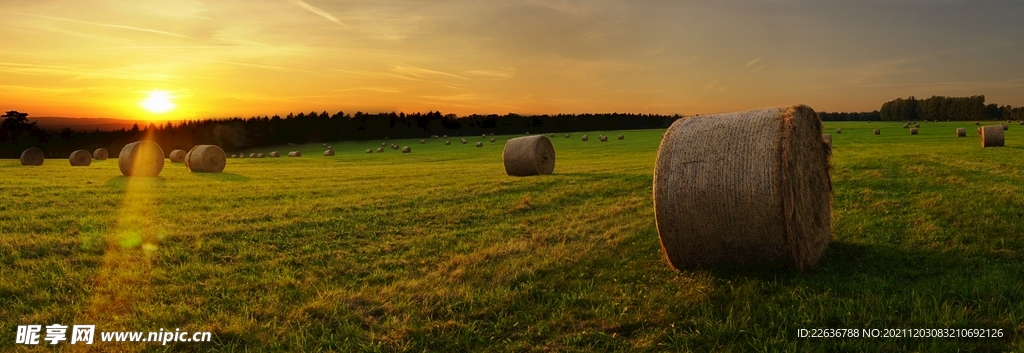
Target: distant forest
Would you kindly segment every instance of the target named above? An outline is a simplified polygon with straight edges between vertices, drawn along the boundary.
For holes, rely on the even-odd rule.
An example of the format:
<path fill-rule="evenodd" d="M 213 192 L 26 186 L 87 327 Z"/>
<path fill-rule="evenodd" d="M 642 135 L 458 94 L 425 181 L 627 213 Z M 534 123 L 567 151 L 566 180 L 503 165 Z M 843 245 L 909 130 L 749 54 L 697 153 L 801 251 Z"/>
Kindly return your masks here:
<path fill-rule="evenodd" d="M 468 136 L 484 134 L 556 133 L 582 131 L 666 128 L 682 116 L 613 113 L 607 114 L 571 114 L 524 116 L 511 113 L 503 115 L 472 115 L 464 117 L 436 112 L 406 114 L 393 112 L 372 114 L 358 112 L 354 114 L 318 112 L 258 117 L 192 121 L 185 121 L 178 124 L 169 123 L 109 131 L 81 132 L 66 128 L 58 132 L 47 131 L 30 122 L 27 113 L 8 111 L 0 125 L 0 158 L 18 158 L 23 150 L 30 147 L 40 147 L 48 158 L 66 158 L 73 150 L 83 149 L 91 152 L 98 148 L 105 148 L 114 156 L 128 143 L 144 139 L 156 141 L 166 153 L 176 149 L 187 150 L 198 144 L 215 144 L 228 151 L 290 143 L 326 142 L 346 140 L 374 140 L 386 138 L 425 138 L 433 135 Z"/>
<path fill-rule="evenodd" d="M 1024 107 L 1012 107 L 1007 105 L 985 104 L 985 95 L 966 97 L 950 97 L 936 96 L 926 99 L 917 99 L 912 96 L 906 99 L 900 98 L 883 103 L 880 110 L 869 112 L 838 113 L 818 112 L 822 121 L 914 121 L 918 120 L 963 121 L 994 120 L 1024 120 Z"/>

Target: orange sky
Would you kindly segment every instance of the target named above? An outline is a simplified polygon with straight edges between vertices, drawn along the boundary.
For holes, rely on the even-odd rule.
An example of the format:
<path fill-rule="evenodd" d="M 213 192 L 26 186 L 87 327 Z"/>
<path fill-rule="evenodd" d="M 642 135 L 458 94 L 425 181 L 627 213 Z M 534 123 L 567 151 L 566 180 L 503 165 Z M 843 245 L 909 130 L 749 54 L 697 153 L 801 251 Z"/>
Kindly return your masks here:
<path fill-rule="evenodd" d="M 26 111 L 32 116 L 98 117 L 167 120 L 322 111 L 439 111 L 458 114 L 515 112 L 520 114 L 606 112 L 698 114 L 802 103 L 821 111 L 861 111 L 878 109 L 882 102 L 898 97 L 986 95 L 989 102 L 1024 106 L 1024 4 L 1018 2 L 892 0 L 888 1 L 792 0 L 728 1 L 595 0 L 579 1 L 328 1 L 324 0 L 190 1 L 53 0 L 0 2 L 4 23 L 0 28 L 0 110 Z M 149 113 L 139 105 L 153 89 L 170 92 L 176 108 L 164 114 Z"/>

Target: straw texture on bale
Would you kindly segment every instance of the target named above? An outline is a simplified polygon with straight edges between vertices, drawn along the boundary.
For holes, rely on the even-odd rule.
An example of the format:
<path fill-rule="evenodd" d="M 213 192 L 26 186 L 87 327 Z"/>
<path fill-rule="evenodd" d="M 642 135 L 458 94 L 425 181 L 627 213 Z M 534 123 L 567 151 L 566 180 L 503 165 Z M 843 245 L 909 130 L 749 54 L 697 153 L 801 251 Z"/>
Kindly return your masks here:
<path fill-rule="evenodd" d="M 85 150 L 76 150 L 69 155 L 69 161 L 71 166 L 89 166 L 91 163 L 93 158 L 89 152 Z"/>
<path fill-rule="evenodd" d="M 381 153 L 385 151 L 386 150 L 382 147 L 378 147 L 376 151 L 379 153 Z"/>
<path fill-rule="evenodd" d="M 1003 129 L 998 125 L 993 126 L 983 126 L 981 129 L 981 138 L 983 147 L 1004 147 L 1004 134 Z"/>
<path fill-rule="evenodd" d="M 584 134 L 581 139 L 583 140 L 581 141 L 588 141 L 588 135 Z"/>
<path fill-rule="evenodd" d="M 880 135 L 880 129 L 874 129 L 873 132 L 874 135 Z"/>
<path fill-rule="evenodd" d="M 169 157 L 170 161 L 176 163 L 184 162 L 185 158 L 185 156 L 187 152 L 182 150 L 174 150 L 170 153 Z"/>
<path fill-rule="evenodd" d="M 555 166 L 555 151 L 552 142 L 548 137 L 541 135 L 532 136 L 519 137 L 508 140 L 503 151 L 503 162 L 507 176 L 517 176 L 549 175 L 553 173 Z"/>
<path fill-rule="evenodd" d="M 966 129 L 964 128 L 957 128 L 956 131 L 956 137 L 965 137 L 966 135 Z"/>
<path fill-rule="evenodd" d="M 280 157 L 280 153 L 277 151 L 273 151 L 269 153 L 269 157 L 275 158 Z"/>
<path fill-rule="evenodd" d="M 828 145 L 829 146 L 833 145 L 832 144 L 832 138 L 830 134 L 822 134 L 822 141 Z"/>
<path fill-rule="evenodd" d="M 476 147 L 482 147 L 483 145 L 483 143 L 481 142 L 477 142 L 476 145 Z"/>
<path fill-rule="evenodd" d="M 402 148 L 402 153 L 409 153 L 411 152 L 411 148 L 408 146 L 406 146 Z"/>
<path fill-rule="evenodd" d="M 624 135 L 620 135 L 622 134 L 618 135 L 618 140 L 624 140 Z"/>
<path fill-rule="evenodd" d="M 913 135 L 917 135 L 918 133 L 918 128 L 911 128 L 910 130 L 910 134 Z"/>
<path fill-rule="evenodd" d="M 219 173 L 223 171 L 226 165 L 225 152 L 219 146 L 213 145 L 196 145 L 185 155 L 185 163 L 187 168 L 194 173 Z"/>
<path fill-rule="evenodd" d="M 151 141 L 138 141 L 126 145 L 121 151 L 118 158 L 118 165 L 121 172 L 124 176 L 137 176 L 150 177 L 159 175 L 164 165 L 165 155 L 160 146 Z"/>
<path fill-rule="evenodd" d="M 654 174 L 653 195 L 656 223 L 663 250 L 674 268 L 786 268 L 807 269 L 817 264 L 832 240 L 831 217 L 832 187 L 830 177 L 830 148 L 823 141 L 821 121 L 810 107 L 800 105 L 787 108 L 775 108 L 679 119 L 667 130 L 658 152 Z"/>
<path fill-rule="evenodd" d="M 335 152 L 332 150 L 326 150 L 323 152 L 323 156 L 335 156 Z"/>
<path fill-rule="evenodd" d="M 43 152 L 38 148 L 33 147 L 25 150 L 20 156 L 20 161 L 23 166 L 39 166 L 43 164 L 45 158 Z"/>
<path fill-rule="evenodd" d="M 299 151 L 292 151 L 288 153 L 288 157 L 301 157 L 301 152 Z"/>
<path fill-rule="evenodd" d="M 93 158 L 97 160 L 105 160 L 109 157 L 109 153 L 106 149 L 102 148 L 97 148 L 93 153 Z"/>

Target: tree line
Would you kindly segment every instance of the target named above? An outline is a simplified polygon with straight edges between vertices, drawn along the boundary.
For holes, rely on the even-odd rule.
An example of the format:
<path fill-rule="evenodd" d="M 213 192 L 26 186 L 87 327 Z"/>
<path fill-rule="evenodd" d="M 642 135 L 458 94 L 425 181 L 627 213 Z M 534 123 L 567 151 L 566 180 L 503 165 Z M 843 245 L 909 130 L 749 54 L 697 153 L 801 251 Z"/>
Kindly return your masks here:
<path fill-rule="evenodd" d="M 115 157 L 125 144 L 144 139 L 154 141 L 167 153 L 175 149 L 187 150 L 198 144 L 215 144 L 228 151 L 290 143 L 328 142 L 346 140 L 373 140 L 386 138 L 424 138 L 433 135 L 470 136 L 483 134 L 562 133 L 566 132 L 666 128 L 681 115 L 630 114 L 622 113 L 537 115 L 527 116 L 511 113 L 503 115 L 471 115 L 463 117 L 433 111 L 425 113 L 370 113 L 358 112 L 354 114 L 318 112 L 243 118 L 194 120 L 140 127 L 136 125 L 129 129 L 83 132 L 67 128 L 56 132 L 43 130 L 27 119 L 28 114 L 10 110 L 4 115 L 0 135 L 0 158 L 18 158 L 23 150 L 30 147 L 40 147 L 48 158 L 65 158 L 74 150 L 83 149 L 91 152 L 97 148 L 106 148 Z"/>
<path fill-rule="evenodd" d="M 906 99 L 900 98 L 883 103 L 880 110 L 871 112 L 849 113 L 838 113 L 820 112 L 819 117 L 824 121 L 906 121 L 929 120 L 952 121 L 1005 120 L 1024 120 L 1024 107 L 1013 107 L 1008 105 L 986 104 L 984 95 L 965 97 L 955 97 L 933 96 L 927 99 L 917 99 L 912 96 Z"/>

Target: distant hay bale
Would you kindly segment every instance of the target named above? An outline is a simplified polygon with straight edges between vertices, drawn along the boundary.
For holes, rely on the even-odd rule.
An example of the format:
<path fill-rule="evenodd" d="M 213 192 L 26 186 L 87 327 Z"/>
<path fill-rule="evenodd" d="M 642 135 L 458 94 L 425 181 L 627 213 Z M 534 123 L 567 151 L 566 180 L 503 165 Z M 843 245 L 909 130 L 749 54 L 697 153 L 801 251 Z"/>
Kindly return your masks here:
<path fill-rule="evenodd" d="M 464 144 L 468 143 L 467 142 L 467 140 L 463 138 L 462 140 L 461 138 L 461 143 Z"/>
<path fill-rule="evenodd" d="M 322 147 L 327 147 L 327 144 L 326 143 L 322 143 Z"/>
<path fill-rule="evenodd" d="M 490 138 L 490 142 L 492 142 L 492 143 L 496 141 L 495 138 Z"/>
<path fill-rule="evenodd" d="M 831 218 L 832 186 L 830 176 L 830 148 L 823 143 L 822 125 L 815 112 L 809 107 L 800 105 L 787 108 L 775 108 L 678 119 L 669 127 L 658 151 L 653 179 L 653 201 L 657 228 L 663 251 L 674 268 L 785 268 L 808 269 L 818 263 L 832 239 Z"/>
<path fill-rule="evenodd" d="M 256 156 L 256 158 L 265 158 L 264 154 L 262 153 L 257 153 Z"/>
<path fill-rule="evenodd" d="M 273 151 L 269 153 L 269 157 L 276 158 L 280 157 L 280 153 L 277 151 Z"/>
<path fill-rule="evenodd" d="M 400 147 L 399 145 L 395 144 L 394 143 L 391 147 L 394 149 L 399 149 Z"/>
<path fill-rule="evenodd" d="M 910 125 L 905 123 L 902 127 L 904 128 L 908 128 L 909 126 Z"/>
<path fill-rule="evenodd" d="M 917 135 L 918 133 L 918 128 L 911 128 L 910 130 L 910 134 L 913 135 Z"/>
<path fill-rule="evenodd" d="M 238 158 L 238 155 L 237 154 L 233 154 L 229 157 L 232 158 Z"/>
<path fill-rule="evenodd" d="M 327 157 L 334 156 L 335 156 L 335 152 L 332 150 L 326 150 L 323 152 L 323 156 L 329 156 Z"/>
<path fill-rule="evenodd" d="M 425 140 L 421 139 L 420 142 L 421 144 L 425 144 Z"/>
<path fill-rule="evenodd" d="M 476 147 L 483 147 L 483 143 L 481 142 L 477 142 L 476 145 Z"/>
<path fill-rule="evenodd" d="M 830 134 L 822 134 L 822 141 L 829 146 L 832 146 L 832 142 L 833 142 L 832 138 Z"/>
<path fill-rule="evenodd" d="M 873 132 L 874 135 L 880 135 L 880 129 L 874 129 Z"/>
<path fill-rule="evenodd" d="M 552 142 L 548 137 L 541 135 L 518 137 L 508 140 L 503 151 L 503 162 L 507 175 L 514 176 L 522 176 L 545 175 L 552 174 L 555 167 L 555 151 Z"/>
<path fill-rule="evenodd" d="M 186 166 L 192 173 L 220 173 L 224 170 L 226 163 L 225 152 L 219 146 L 213 145 L 196 145 L 186 154 L 185 161 Z"/>
<path fill-rule="evenodd" d="M 69 161 L 71 166 L 88 166 L 91 164 L 93 157 L 88 151 L 84 150 L 76 150 L 69 155 Z"/>
<path fill-rule="evenodd" d="M 185 156 L 187 152 L 182 150 L 174 150 L 170 153 L 169 158 L 172 163 L 180 163 L 185 161 Z"/>
<path fill-rule="evenodd" d="M 600 141 L 602 142 L 606 142 L 608 141 L 608 137 L 604 135 L 600 135 L 599 138 Z"/>
<path fill-rule="evenodd" d="M 42 150 L 38 148 L 32 147 L 24 150 L 20 157 L 21 164 L 24 166 L 41 166 L 43 163 L 45 158 L 44 154 Z"/>
<path fill-rule="evenodd" d="M 584 134 L 583 136 L 582 134 L 582 141 L 588 141 L 588 135 Z"/>
<path fill-rule="evenodd" d="M 624 135 L 621 134 L 617 136 L 618 140 L 624 140 Z"/>
<path fill-rule="evenodd" d="M 445 143 L 445 145 L 450 145 L 451 143 L 451 141 L 450 140 L 446 140 Z"/>
<path fill-rule="evenodd" d="M 160 146 L 151 141 L 138 141 L 126 145 L 121 151 L 118 158 L 118 164 L 120 172 L 125 176 L 153 177 L 159 175 L 164 165 L 165 155 Z"/>
<path fill-rule="evenodd" d="M 448 136 L 446 134 L 442 136 L 442 138 L 446 138 L 447 140 Z"/>
<path fill-rule="evenodd" d="M 382 142 L 381 144 L 381 148 L 382 147 L 386 146 L 386 143 Z"/>
<path fill-rule="evenodd" d="M 367 153 L 373 153 L 373 150 L 372 149 L 368 149 L 364 152 Z"/>
<path fill-rule="evenodd" d="M 1004 130 L 1000 126 L 996 125 L 994 126 L 983 126 L 981 129 L 981 139 L 983 147 L 1004 147 Z"/>
<path fill-rule="evenodd" d="M 488 136 L 486 134 L 482 134 L 481 136 L 482 138 L 486 138 Z"/>
<path fill-rule="evenodd" d="M 980 125 L 980 121 L 976 121 L 975 124 L 976 125 Z"/>
<path fill-rule="evenodd" d="M 302 155 L 300 151 L 292 151 L 288 153 L 288 157 L 301 157 Z"/>
<path fill-rule="evenodd" d="M 254 158 L 256 157 L 256 153 L 250 153 L 249 156 L 249 158 Z"/>
<path fill-rule="evenodd" d="M 920 126 L 920 124 L 915 124 L 915 128 L 919 128 Z"/>
<path fill-rule="evenodd" d="M 841 128 L 837 128 L 836 131 L 837 134 L 841 134 L 842 130 Z"/>
<path fill-rule="evenodd" d="M 407 146 L 406 146 L 402 148 L 402 153 L 410 153 L 411 151 L 411 147 Z"/>
<path fill-rule="evenodd" d="M 244 158 L 247 156 L 243 153 L 240 153 L 239 156 L 239 158 Z"/>
<path fill-rule="evenodd" d="M 555 135 L 554 133 L 550 133 L 550 136 L 548 136 L 552 138 L 556 136 Z"/>
<path fill-rule="evenodd" d="M 571 134 L 567 134 L 569 133 L 565 134 L 565 138 L 570 138 L 571 136 Z"/>
<path fill-rule="evenodd" d="M 110 157 L 109 156 L 109 152 L 104 148 L 97 148 L 93 153 L 93 158 L 97 160 L 105 160 Z"/>
<path fill-rule="evenodd" d="M 966 135 L 966 129 L 964 128 L 957 128 L 956 131 L 956 137 L 965 137 Z"/>
<path fill-rule="evenodd" d="M 1007 124 L 1003 124 L 1001 125 L 1003 130 L 1006 131 L 1008 130 L 1008 126 Z"/>

